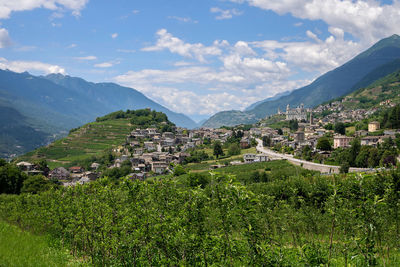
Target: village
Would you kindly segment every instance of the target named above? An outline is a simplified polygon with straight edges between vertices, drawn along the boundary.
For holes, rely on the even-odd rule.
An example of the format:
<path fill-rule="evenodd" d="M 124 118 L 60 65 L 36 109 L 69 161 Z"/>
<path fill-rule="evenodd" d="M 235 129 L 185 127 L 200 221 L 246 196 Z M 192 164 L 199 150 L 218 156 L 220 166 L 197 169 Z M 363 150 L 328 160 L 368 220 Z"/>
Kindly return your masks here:
<path fill-rule="evenodd" d="M 285 115 L 284 121 L 296 121 L 296 130 L 288 127 L 276 128 L 268 127 L 265 123 L 261 122 L 244 131 L 239 144 L 241 149 L 249 148 L 257 137 L 269 141 L 263 145 L 269 147 L 277 152 L 294 156 L 299 156 L 306 147 L 322 158 L 326 158 L 330 156 L 333 150 L 350 147 L 352 140 L 356 137 L 360 138 L 362 146 L 369 146 L 376 147 L 389 138 L 395 139 L 397 131 L 393 130 L 380 131 L 380 123 L 376 121 L 369 122 L 367 130 L 358 130 L 350 135 L 338 134 L 326 126 L 338 122 L 348 122 L 359 121 L 369 117 L 376 110 L 365 110 L 361 109 L 346 111 L 339 100 L 330 104 L 321 105 L 314 109 L 307 109 L 302 105 L 292 109 L 288 104 L 285 112 L 278 111 L 278 115 Z M 105 168 L 110 169 L 129 166 L 131 171 L 127 176 L 131 179 L 143 180 L 149 177 L 172 173 L 175 166 L 185 164 L 185 161 L 197 147 L 206 145 L 212 146 L 216 141 L 223 145 L 234 133 L 234 128 L 222 128 L 218 129 L 204 128 L 190 130 L 174 126 L 173 132 L 161 132 L 156 128 L 136 129 L 126 136 L 126 142 L 111 150 L 114 157 L 112 164 Z M 65 186 L 70 186 L 87 183 L 100 177 L 102 173 L 99 168 L 101 164 L 93 161 L 87 170 L 81 166 L 73 166 L 68 168 L 60 167 L 50 170 L 28 162 L 18 162 L 17 167 L 29 174 L 42 174 L 50 179 L 58 181 Z M 275 159 L 258 149 L 258 153 L 245 153 L 240 160 L 229 161 L 229 165 L 249 164 L 255 162 L 261 162 Z M 333 140 L 333 149 L 321 149 L 317 147 L 318 140 L 326 136 L 331 136 Z M 319 119 L 314 119 L 312 114 L 318 114 L 328 110 L 328 115 Z M 218 164 L 209 168 L 216 168 L 224 167 Z M 376 135 L 379 130 L 382 134 Z"/>

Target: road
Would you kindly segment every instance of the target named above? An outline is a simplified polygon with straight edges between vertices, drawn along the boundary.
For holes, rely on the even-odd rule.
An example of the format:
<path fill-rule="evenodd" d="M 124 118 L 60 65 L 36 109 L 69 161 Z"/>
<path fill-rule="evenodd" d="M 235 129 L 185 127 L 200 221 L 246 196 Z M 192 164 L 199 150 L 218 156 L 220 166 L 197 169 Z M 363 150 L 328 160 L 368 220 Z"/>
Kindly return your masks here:
<path fill-rule="evenodd" d="M 340 166 L 328 165 L 310 162 L 308 161 L 294 158 L 293 155 L 278 153 L 267 148 L 263 147 L 262 140 L 260 139 L 256 139 L 258 143 L 257 147 L 256 148 L 258 152 L 268 155 L 271 159 L 285 159 L 292 163 L 292 164 L 300 166 L 306 169 L 311 170 L 318 171 L 322 173 L 339 173 L 340 171 Z M 374 171 L 373 169 L 355 168 L 351 168 L 350 167 L 349 172 L 369 172 Z"/>

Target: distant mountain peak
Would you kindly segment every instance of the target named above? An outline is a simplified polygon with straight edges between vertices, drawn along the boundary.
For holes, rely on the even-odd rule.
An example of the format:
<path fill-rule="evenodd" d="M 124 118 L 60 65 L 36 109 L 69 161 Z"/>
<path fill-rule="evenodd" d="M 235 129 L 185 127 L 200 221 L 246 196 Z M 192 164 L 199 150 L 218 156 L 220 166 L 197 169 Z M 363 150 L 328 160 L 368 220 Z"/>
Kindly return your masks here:
<path fill-rule="evenodd" d="M 49 74 L 43 77 L 48 78 L 53 78 L 62 79 L 67 77 L 67 76 L 60 73 L 53 73 Z"/>

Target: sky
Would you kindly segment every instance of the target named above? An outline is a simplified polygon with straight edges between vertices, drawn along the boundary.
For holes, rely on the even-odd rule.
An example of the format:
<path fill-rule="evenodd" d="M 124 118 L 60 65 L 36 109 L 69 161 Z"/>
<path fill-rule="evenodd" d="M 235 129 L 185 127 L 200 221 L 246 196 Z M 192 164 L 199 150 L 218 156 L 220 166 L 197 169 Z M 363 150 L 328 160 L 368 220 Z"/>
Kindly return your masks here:
<path fill-rule="evenodd" d="M 400 0 L 373 1 L 365 0 L 147 0 L 0 0 L 0 68 L 20 72 L 27 71 L 36 75 L 56 73 L 80 77 L 93 82 L 113 82 L 136 89 L 157 102 L 174 111 L 186 114 L 196 121 L 204 119 L 219 111 L 237 109 L 242 110 L 251 104 L 281 92 L 293 90 L 308 84 L 320 75 L 341 65 L 383 38 L 400 33 Z"/>

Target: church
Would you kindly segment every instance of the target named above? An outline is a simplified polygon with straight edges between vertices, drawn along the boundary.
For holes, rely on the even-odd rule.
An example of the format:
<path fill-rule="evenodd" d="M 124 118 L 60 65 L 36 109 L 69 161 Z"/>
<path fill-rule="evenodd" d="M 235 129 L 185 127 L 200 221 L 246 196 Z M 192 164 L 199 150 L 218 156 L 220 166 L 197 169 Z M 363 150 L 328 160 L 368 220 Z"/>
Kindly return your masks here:
<path fill-rule="evenodd" d="M 286 120 L 295 120 L 302 121 L 302 120 L 306 121 L 307 119 L 307 112 L 305 108 L 304 109 L 304 104 L 302 104 L 299 106 L 295 108 L 291 109 L 289 103 L 286 108 Z"/>

